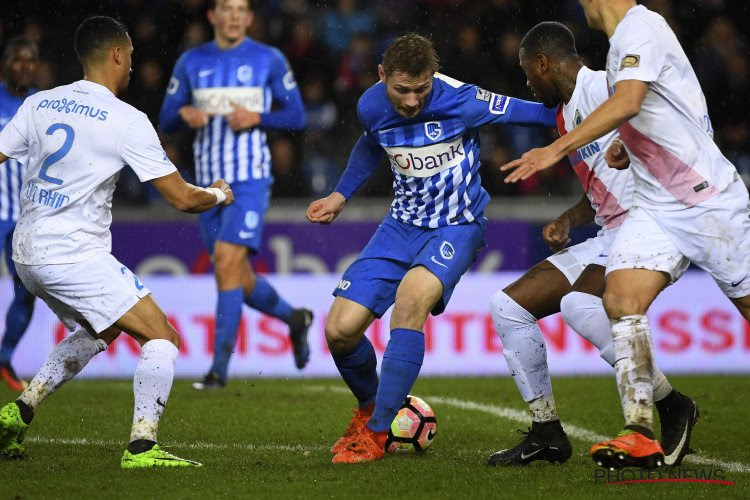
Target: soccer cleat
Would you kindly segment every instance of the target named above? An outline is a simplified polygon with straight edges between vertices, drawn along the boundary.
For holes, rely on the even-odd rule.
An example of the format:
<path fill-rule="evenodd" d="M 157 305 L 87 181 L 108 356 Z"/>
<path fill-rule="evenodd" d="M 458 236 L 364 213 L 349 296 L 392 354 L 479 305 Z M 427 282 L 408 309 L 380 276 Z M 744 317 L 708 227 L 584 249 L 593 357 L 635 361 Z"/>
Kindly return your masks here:
<path fill-rule="evenodd" d="M 23 442 L 28 426 L 22 419 L 18 405 L 14 402 L 10 402 L 0 409 L 0 456 L 20 457 L 24 451 Z"/>
<path fill-rule="evenodd" d="M 515 447 L 498 451 L 490 456 L 488 462 L 489 466 L 522 466 L 538 460 L 545 460 L 551 463 L 564 463 L 572 456 L 572 446 L 559 421 L 541 423 L 533 422 L 529 432 L 517 431 L 525 436 Z"/>
<path fill-rule="evenodd" d="M 133 454 L 126 450 L 123 455 L 121 461 L 121 468 L 126 469 L 161 467 L 202 467 L 201 463 L 194 461 L 181 458 L 162 450 L 157 443 L 149 450 L 141 453 Z"/>
<path fill-rule="evenodd" d="M 226 381 L 222 380 L 216 372 L 210 372 L 204 377 L 203 381 L 193 383 L 191 388 L 198 390 L 204 390 L 221 389 L 225 387 Z"/>
<path fill-rule="evenodd" d="M 21 392 L 27 388 L 28 384 L 24 380 L 18 377 L 10 364 L 2 363 L 4 364 L 0 364 L 0 376 L 5 382 L 12 391 Z"/>
<path fill-rule="evenodd" d="M 374 403 L 365 407 L 360 407 L 351 410 L 354 414 L 350 422 L 342 435 L 331 448 L 330 452 L 334 454 L 338 454 L 346 449 L 349 443 L 363 428 L 371 416 L 374 409 Z"/>
<path fill-rule="evenodd" d="M 663 448 L 665 464 L 669 466 L 679 466 L 686 455 L 691 453 L 690 442 L 692 430 L 699 417 L 699 410 L 694 400 L 674 390 L 666 398 L 655 403 L 659 414 L 661 429 L 661 444 Z"/>
<path fill-rule="evenodd" d="M 379 432 L 373 432 L 366 424 L 352 439 L 344 450 L 336 454 L 332 459 L 332 463 L 356 463 L 376 461 L 382 459 L 385 453 L 385 445 L 387 438 L 387 431 Z"/>
<path fill-rule="evenodd" d="M 292 342 L 294 359 L 296 367 L 301 370 L 305 367 L 309 360 L 310 356 L 310 350 L 308 342 L 308 331 L 313 321 L 313 312 L 307 309 L 302 308 L 293 310 L 290 320 L 290 337 Z"/>
<path fill-rule="evenodd" d="M 642 434 L 626 428 L 618 434 L 614 439 L 595 444 L 591 448 L 589 453 L 593 460 L 600 466 L 611 470 L 632 467 L 647 469 L 651 469 L 662 466 L 664 462 L 664 453 L 658 441 L 650 439 Z"/>

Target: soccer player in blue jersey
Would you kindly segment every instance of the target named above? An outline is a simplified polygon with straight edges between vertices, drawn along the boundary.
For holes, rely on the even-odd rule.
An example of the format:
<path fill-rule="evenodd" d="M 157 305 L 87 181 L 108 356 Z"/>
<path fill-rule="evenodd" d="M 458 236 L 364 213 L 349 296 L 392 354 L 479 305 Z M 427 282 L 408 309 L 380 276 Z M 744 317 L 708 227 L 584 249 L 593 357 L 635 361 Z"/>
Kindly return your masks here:
<path fill-rule="evenodd" d="M 309 222 L 330 224 L 361 185 L 370 177 L 386 154 L 394 177 L 395 198 L 390 211 L 356 261 L 347 269 L 339 283 L 326 325 L 326 339 L 337 368 L 359 403 L 349 427 L 332 448 L 334 464 L 373 461 L 382 458 L 388 428 L 419 373 L 424 354 L 423 326 L 428 314 L 442 314 L 457 283 L 475 259 L 484 242 L 486 219 L 482 213 L 490 197 L 481 186 L 479 175 L 479 126 L 491 123 L 555 126 L 555 113 L 542 105 L 500 95 L 437 73 L 438 58 L 431 42 L 418 34 L 407 34 L 395 40 L 387 49 L 378 70 L 381 81 L 366 91 L 358 102 L 358 116 L 364 131 L 355 145 L 338 186 L 328 197 L 313 202 L 306 211 Z M 373 346 L 363 333 L 376 317 L 381 317 L 392 304 L 390 339 L 383 358 L 379 383 Z"/>
<path fill-rule="evenodd" d="M 20 194 L 23 164 L 11 158 L 0 170 L 0 253 L 4 253 L 6 265 L 12 277 L 14 296 L 6 314 L 4 332 L 0 346 L 0 376 L 11 390 L 20 392 L 26 388 L 26 382 L 17 376 L 11 365 L 12 356 L 31 319 L 34 305 L 34 296 L 24 286 L 17 274 L 11 257 L 13 232 L 20 213 Z M 0 83 L 0 130 L 10 121 L 26 97 L 37 91 L 32 86 L 35 77 L 38 59 L 38 52 L 34 42 L 24 37 L 15 37 L 8 42 L 3 51 L 2 64 L 5 81 Z"/>
<path fill-rule="evenodd" d="M 193 385 L 197 389 L 220 388 L 226 384 L 229 361 L 234 348 L 243 302 L 255 309 L 284 321 L 289 325 L 295 363 L 300 370 L 308 363 L 310 352 L 306 333 L 313 320 L 311 311 L 289 305 L 264 278 L 254 273 L 248 257 L 259 250 L 264 216 L 268 206 L 272 182 L 271 159 L 265 129 L 298 130 L 306 126 L 303 103 L 291 69 L 280 51 L 245 37 L 253 18 L 250 0 L 213 0 L 207 16 L 214 29 L 215 40 L 185 52 L 176 63 L 160 114 L 160 129 L 171 132 L 186 124 L 197 131 L 193 146 L 197 184 L 207 186 L 222 176 L 235 192 L 235 204 L 218 208 L 200 215 L 199 223 L 202 238 L 213 259 L 219 293 L 216 311 L 216 328 L 214 362 L 204 380 Z M 272 103 L 279 108 L 271 111 Z"/>

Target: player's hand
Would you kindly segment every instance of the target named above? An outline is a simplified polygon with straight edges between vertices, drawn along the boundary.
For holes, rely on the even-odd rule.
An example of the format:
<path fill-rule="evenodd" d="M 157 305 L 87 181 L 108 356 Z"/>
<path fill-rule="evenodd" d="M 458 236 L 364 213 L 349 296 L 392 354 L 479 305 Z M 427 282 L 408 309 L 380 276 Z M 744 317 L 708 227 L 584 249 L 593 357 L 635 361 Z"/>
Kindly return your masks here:
<path fill-rule="evenodd" d="M 619 170 L 623 170 L 629 168 L 630 160 L 628 154 L 624 145 L 620 139 L 616 137 L 608 149 L 605 156 L 605 161 L 609 167 Z"/>
<path fill-rule="evenodd" d="M 221 178 L 213 183 L 210 187 L 213 188 L 218 188 L 222 190 L 226 196 L 226 200 L 221 203 L 221 206 L 227 206 L 232 204 L 234 200 L 234 196 L 230 186 Z"/>
<path fill-rule="evenodd" d="M 311 223 L 329 224 L 334 220 L 343 209 L 346 201 L 343 195 L 337 192 L 333 192 L 328 197 L 313 201 L 309 206 L 306 212 L 306 217 Z"/>
<path fill-rule="evenodd" d="M 187 105 L 180 108 L 179 111 L 180 116 L 185 123 L 190 127 L 194 129 L 202 128 L 207 125 L 212 115 L 201 110 L 193 106 Z"/>
<path fill-rule="evenodd" d="M 555 152 L 554 143 L 546 147 L 533 149 L 523 154 L 521 158 L 515 160 L 500 167 L 501 172 L 516 169 L 508 175 L 503 182 L 508 183 L 514 183 L 528 178 L 538 172 L 554 165 L 563 157 L 563 153 Z"/>
<path fill-rule="evenodd" d="M 556 252 L 561 250 L 571 241 L 569 237 L 570 223 L 568 219 L 562 218 L 564 219 L 557 219 L 544 226 L 542 233 L 543 238 L 552 251 Z"/>
<path fill-rule="evenodd" d="M 230 127 L 236 132 L 249 129 L 258 126 L 260 123 L 260 113 L 250 111 L 234 103 L 233 104 L 233 111 L 224 116 L 226 119 Z"/>

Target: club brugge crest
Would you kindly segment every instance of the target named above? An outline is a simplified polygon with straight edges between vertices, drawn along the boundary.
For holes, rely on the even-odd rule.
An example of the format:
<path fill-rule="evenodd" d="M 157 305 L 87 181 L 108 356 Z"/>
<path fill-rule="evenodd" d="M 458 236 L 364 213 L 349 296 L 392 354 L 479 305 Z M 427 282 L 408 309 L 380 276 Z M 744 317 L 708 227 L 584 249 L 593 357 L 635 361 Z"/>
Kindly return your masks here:
<path fill-rule="evenodd" d="M 448 260 L 452 259 L 455 254 L 455 250 L 453 246 L 447 241 L 443 241 L 443 242 L 440 248 L 440 253 L 444 260 Z"/>
<path fill-rule="evenodd" d="M 246 83 L 250 81 L 252 77 L 252 67 L 248 65 L 241 65 L 237 70 L 237 77 L 238 81 L 242 83 Z"/>
<path fill-rule="evenodd" d="M 582 116 L 579 110 L 577 108 L 574 115 L 574 127 L 577 126 L 583 121 Z"/>
<path fill-rule="evenodd" d="M 433 141 L 435 141 L 442 136 L 442 127 L 440 122 L 434 121 L 424 123 L 425 131 L 425 135 Z"/>

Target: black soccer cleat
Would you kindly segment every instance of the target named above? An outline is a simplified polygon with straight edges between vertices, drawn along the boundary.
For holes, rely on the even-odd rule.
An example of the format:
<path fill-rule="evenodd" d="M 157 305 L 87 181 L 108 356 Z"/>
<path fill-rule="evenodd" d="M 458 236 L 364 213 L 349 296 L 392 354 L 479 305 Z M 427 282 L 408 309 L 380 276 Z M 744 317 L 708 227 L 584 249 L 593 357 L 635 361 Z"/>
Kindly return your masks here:
<path fill-rule="evenodd" d="M 671 393 L 664 399 L 655 403 L 659 415 L 661 428 L 661 444 L 664 450 L 665 462 L 666 466 L 679 466 L 686 455 L 692 452 L 689 445 L 693 428 L 699 417 L 699 410 L 694 400 L 673 389 Z"/>
<path fill-rule="evenodd" d="M 202 381 L 193 383 L 191 388 L 198 390 L 205 390 L 222 389 L 226 386 L 226 381 L 221 379 L 216 372 L 209 372 Z"/>
<path fill-rule="evenodd" d="M 528 432 L 517 431 L 525 436 L 514 448 L 498 451 L 490 456 L 488 462 L 489 466 L 512 466 L 527 465 L 533 461 L 544 460 L 554 463 L 564 463 L 572 456 L 572 447 L 568 438 L 561 425 L 559 420 L 549 422 L 532 422 L 532 426 Z"/>
<path fill-rule="evenodd" d="M 313 321 L 313 313 L 308 309 L 300 308 L 293 311 L 289 322 L 290 332 L 290 336 L 292 343 L 294 359 L 296 367 L 301 370 L 305 367 L 309 360 L 310 356 L 310 350 L 308 342 L 308 331 Z"/>

